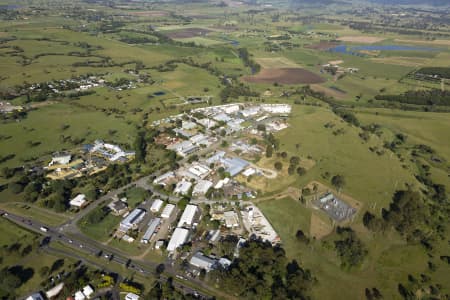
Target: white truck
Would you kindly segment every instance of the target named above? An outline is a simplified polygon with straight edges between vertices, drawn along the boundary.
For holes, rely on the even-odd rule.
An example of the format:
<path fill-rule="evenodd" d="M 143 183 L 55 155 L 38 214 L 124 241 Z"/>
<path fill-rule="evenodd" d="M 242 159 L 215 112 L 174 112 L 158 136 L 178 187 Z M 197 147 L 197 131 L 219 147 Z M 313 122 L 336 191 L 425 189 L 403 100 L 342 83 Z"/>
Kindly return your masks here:
<path fill-rule="evenodd" d="M 41 226 L 40 229 L 42 232 L 48 232 L 48 228 L 47 227 Z"/>

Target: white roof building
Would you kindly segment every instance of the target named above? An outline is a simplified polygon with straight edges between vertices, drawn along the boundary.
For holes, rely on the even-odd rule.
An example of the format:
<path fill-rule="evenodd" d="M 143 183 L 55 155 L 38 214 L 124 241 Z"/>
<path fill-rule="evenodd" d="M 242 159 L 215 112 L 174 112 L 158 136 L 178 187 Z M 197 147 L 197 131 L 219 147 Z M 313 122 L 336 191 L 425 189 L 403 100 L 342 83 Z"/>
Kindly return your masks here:
<path fill-rule="evenodd" d="M 154 213 L 159 212 L 162 207 L 163 203 L 163 201 L 159 199 L 156 199 L 152 204 L 150 210 Z"/>
<path fill-rule="evenodd" d="M 220 189 L 225 185 L 229 183 L 230 179 L 231 178 L 226 177 L 226 178 L 219 180 L 214 187 L 214 189 Z"/>
<path fill-rule="evenodd" d="M 175 208 L 175 205 L 171 204 L 167 204 L 163 210 L 161 214 L 161 217 L 164 219 L 169 219 L 172 214 Z"/>
<path fill-rule="evenodd" d="M 125 300 L 139 300 L 139 296 L 133 293 L 128 293 L 127 295 L 126 293 Z"/>
<path fill-rule="evenodd" d="M 197 177 L 202 179 L 206 177 L 211 171 L 208 167 L 202 164 L 196 163 L 195 162 L 188 170 L 188 171 Z"/>
<path fill-rule="evenodd" d="M 35 293 L 26 298 L 26 300 L 44 300 L 44 299 L 40 293 Z"/>
<path fill-rule="evenodd" d="M 132 228 L 136 228 L 138 224 L 142 221 L 146 213 L 145 210 L 144 210 L 140 208 L 136 208 L 121 221 L 119 228 L 120 231 L 126 232 Z"/>
<path fill-rule="evenodd" d="M 238 112 L 240 109 L 240 108 L 239 104 L 231 104 L 227 105 L 224 105 L 221 107 L 222 109 L 225 113 L 230 114 Z"/>
<path fill-rule="evenodd" d="M 189 227 L 193 225 L 194 218 L 196 214 L 198 211 L 198 206 L 194 205 L 188 204 L 185 209 L 180 219 L 177 227 L 185 227 L 185 226 Z"/>
<path fill-rule="evenodd" d="M 246 118 L 251 117 L 256 115 L 260 112 L 260 108 L 258 107 L 249 107 L 239 112 L 243 115 L 242 116 Z"/>
<path fill-rule="evenodd" d="M 227 211 L 223 213 L 224 218 L 226 227 L 229 228 L 239 227 L 239 218 L 235 211 Z"/>
<path fill-rule="evenodd" d="M 176 228 L 172 235 L 172 236 L 167 247 L 167 251 L 171 252 L 175 251 L 178 247 L 184 244 L 188 239 L 189 234 L 189 230 L 182 228 Z"/>
<path fill-rule="evenodd" d="M 290 114 L 291 112 L 291 106 L 288 104 L 261 104 L 260 106 L 262 110 L 274 114 Z"/>
<path fill-rule="evenodd" d="M 196 123 L 189 121 L 182 121 L 182 128 L 186 130 L 189 130 L 194 128 L 198 125 Z"/>
<path fill-rule="evenodd" d="M 204 255 L 204 254 L 200 252 L 196 252 L 192 257 L 189 262 L 192 265 L 198 268 L 206 270 L 207 272 L 213 269 L 217 263 L 217 261 L 216 260 Z"/>
<path fill-rule="evenodd" d="M 183 180 L 179 182 L 178 182 L 173 192 L 175 194 L 187 195 L 192 185 L 192 183 L 188 181 Z"/>
<path fill-rule="evenodd" d="M 70 163 L 71 159 L 71 155 L 69 154 L 58 154 L 53 156 L 51 161 L 49 164 L 49 166 L 51 166 L 55 164 L 60 165 L 65 165 L 69 163 Z"/>
<path fill-rule="evenodd" d="M 205 195 L 209 189 L 213 186 L 213 183 L 211 181 L 205 180 L 199 180 L 195 186 L 194 187 L 193 192 L 192 194 L 196 196 L 201 195 Z"/>
<path fill-rule="evenodd" d="M 248 177 L 255 174 L 256 172 L 257 171 L 253 168 L 249 168 L 245 170 L 242 174 L 243 176 Z"/>
<path fill-rule="evenodd" d="M 86 299 L 85 295 L 80 291 L 77 291 L 74 296 L 75 300 L 84 300 Z"/>
<path fill-rule="evenodd" d="M 157 231 L 161 221 L 161 218 L 154 218 L 149 222 L 148 227 L 144 235 L 141 240 L 141 244 L 142 243 L 148 244 L 151 239 L 153 236 Z"/>
<path fill-rule="evenodd" d="M 83 288 L 82 292 L 83 290 L 83 294 L 87 297 L 85 298 L 90 298 L 90 297 L 94 292 L 93 288 L 89 285 L 87 285 Z"/>
<path fill-rule="evenodd" d="M 200 125 L 201 125 L 207 129 L 209 129 L 217 125 L 217 121 L 216 123 L 215 121 L 208 118 L 204 118 L 197 121 Z"/>
<path fill-rule="evenodd" d="M 85 206 L 87 202 L 86 197 L 84 194 L 79 194 L 73 199 L 69 201 L 70 206 L 81 208 Z"/>
<path fill-rule="evenodd" d="M 209 137 L 201 133 L 198 134 L 193 136 L 189 139 L 193 144 L 199 145 L 203 145 L 208 146 L 212 143 L 209 141 Z"/>
<path fill-rule="evenodd" d="M 175 178 L 175 173 L 171 171 L 170 171 L 166 173 L 161 175 L 154 179 L 153 184 L 158 184 L 165 185 L 165 181 L 172 178 Z"/>
<path fill-rule="evenodd" d="M 219 121 L 227 122 L 231 120 L 231 119 L 228 115 L 224 113 L 219 113 L 221 114 L 218 114 L 212 117 L 215 120 L 221 122 Z"/>

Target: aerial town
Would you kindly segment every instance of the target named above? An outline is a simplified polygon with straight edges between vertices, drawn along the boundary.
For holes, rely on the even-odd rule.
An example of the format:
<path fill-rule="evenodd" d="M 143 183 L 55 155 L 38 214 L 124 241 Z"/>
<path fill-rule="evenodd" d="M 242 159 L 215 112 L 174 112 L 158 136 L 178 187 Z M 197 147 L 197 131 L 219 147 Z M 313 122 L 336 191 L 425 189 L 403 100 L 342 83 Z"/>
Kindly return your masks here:
<path fill-rule="evenodd" d="M 450 138 L 450 0 L 222 0 L 53 0 L 0 0 L 0 300 L 199 300 L 258 299 L 450 300 Z"/>

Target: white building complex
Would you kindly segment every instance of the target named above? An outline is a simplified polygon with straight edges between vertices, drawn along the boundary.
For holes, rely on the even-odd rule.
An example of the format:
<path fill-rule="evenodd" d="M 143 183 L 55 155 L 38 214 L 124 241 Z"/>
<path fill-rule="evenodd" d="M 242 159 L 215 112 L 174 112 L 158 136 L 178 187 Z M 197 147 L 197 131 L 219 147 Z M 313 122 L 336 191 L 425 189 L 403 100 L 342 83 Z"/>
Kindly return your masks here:
<path fill-rule="evenodd" d="M 188 240 L 189 234 L 189 230 L 182 228 L 176 228 L 172 235 L 172 236 L 167 247 L 167 251 L 171 252 L 175 251 L 178 247 L 184 244 Z"/>

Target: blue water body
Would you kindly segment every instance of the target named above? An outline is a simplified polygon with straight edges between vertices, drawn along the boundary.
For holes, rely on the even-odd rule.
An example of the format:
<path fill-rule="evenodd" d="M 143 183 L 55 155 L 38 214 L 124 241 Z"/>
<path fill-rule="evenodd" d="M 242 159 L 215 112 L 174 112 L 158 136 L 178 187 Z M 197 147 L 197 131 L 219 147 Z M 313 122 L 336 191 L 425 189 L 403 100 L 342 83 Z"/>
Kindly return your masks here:
<path fill-rule="evenodd" d="M 228 42 L 232 45 L 234 46 L 238 46 L 240 43 L 239 41 L 231 39 L 225 36 L 221 36 L 222 39 Z"/>
<path fill-rule="evenodd" d="M 15 10 L 20 8 L 23 6 L 17 5 L 0 5 L 0 9 L 7 10 Z"/>
<path fill-rule="evenodd" d="M 339 45 L 329 49 L 330 52 L 340 53 L 360 56 L 364 55 L 357 51 L 437 51 L 440 50 L 436 48 L 424 47 L 411 46 L 395 45 L 371 45 L 359 46 L 349 47 L 346 45 Z"/>

